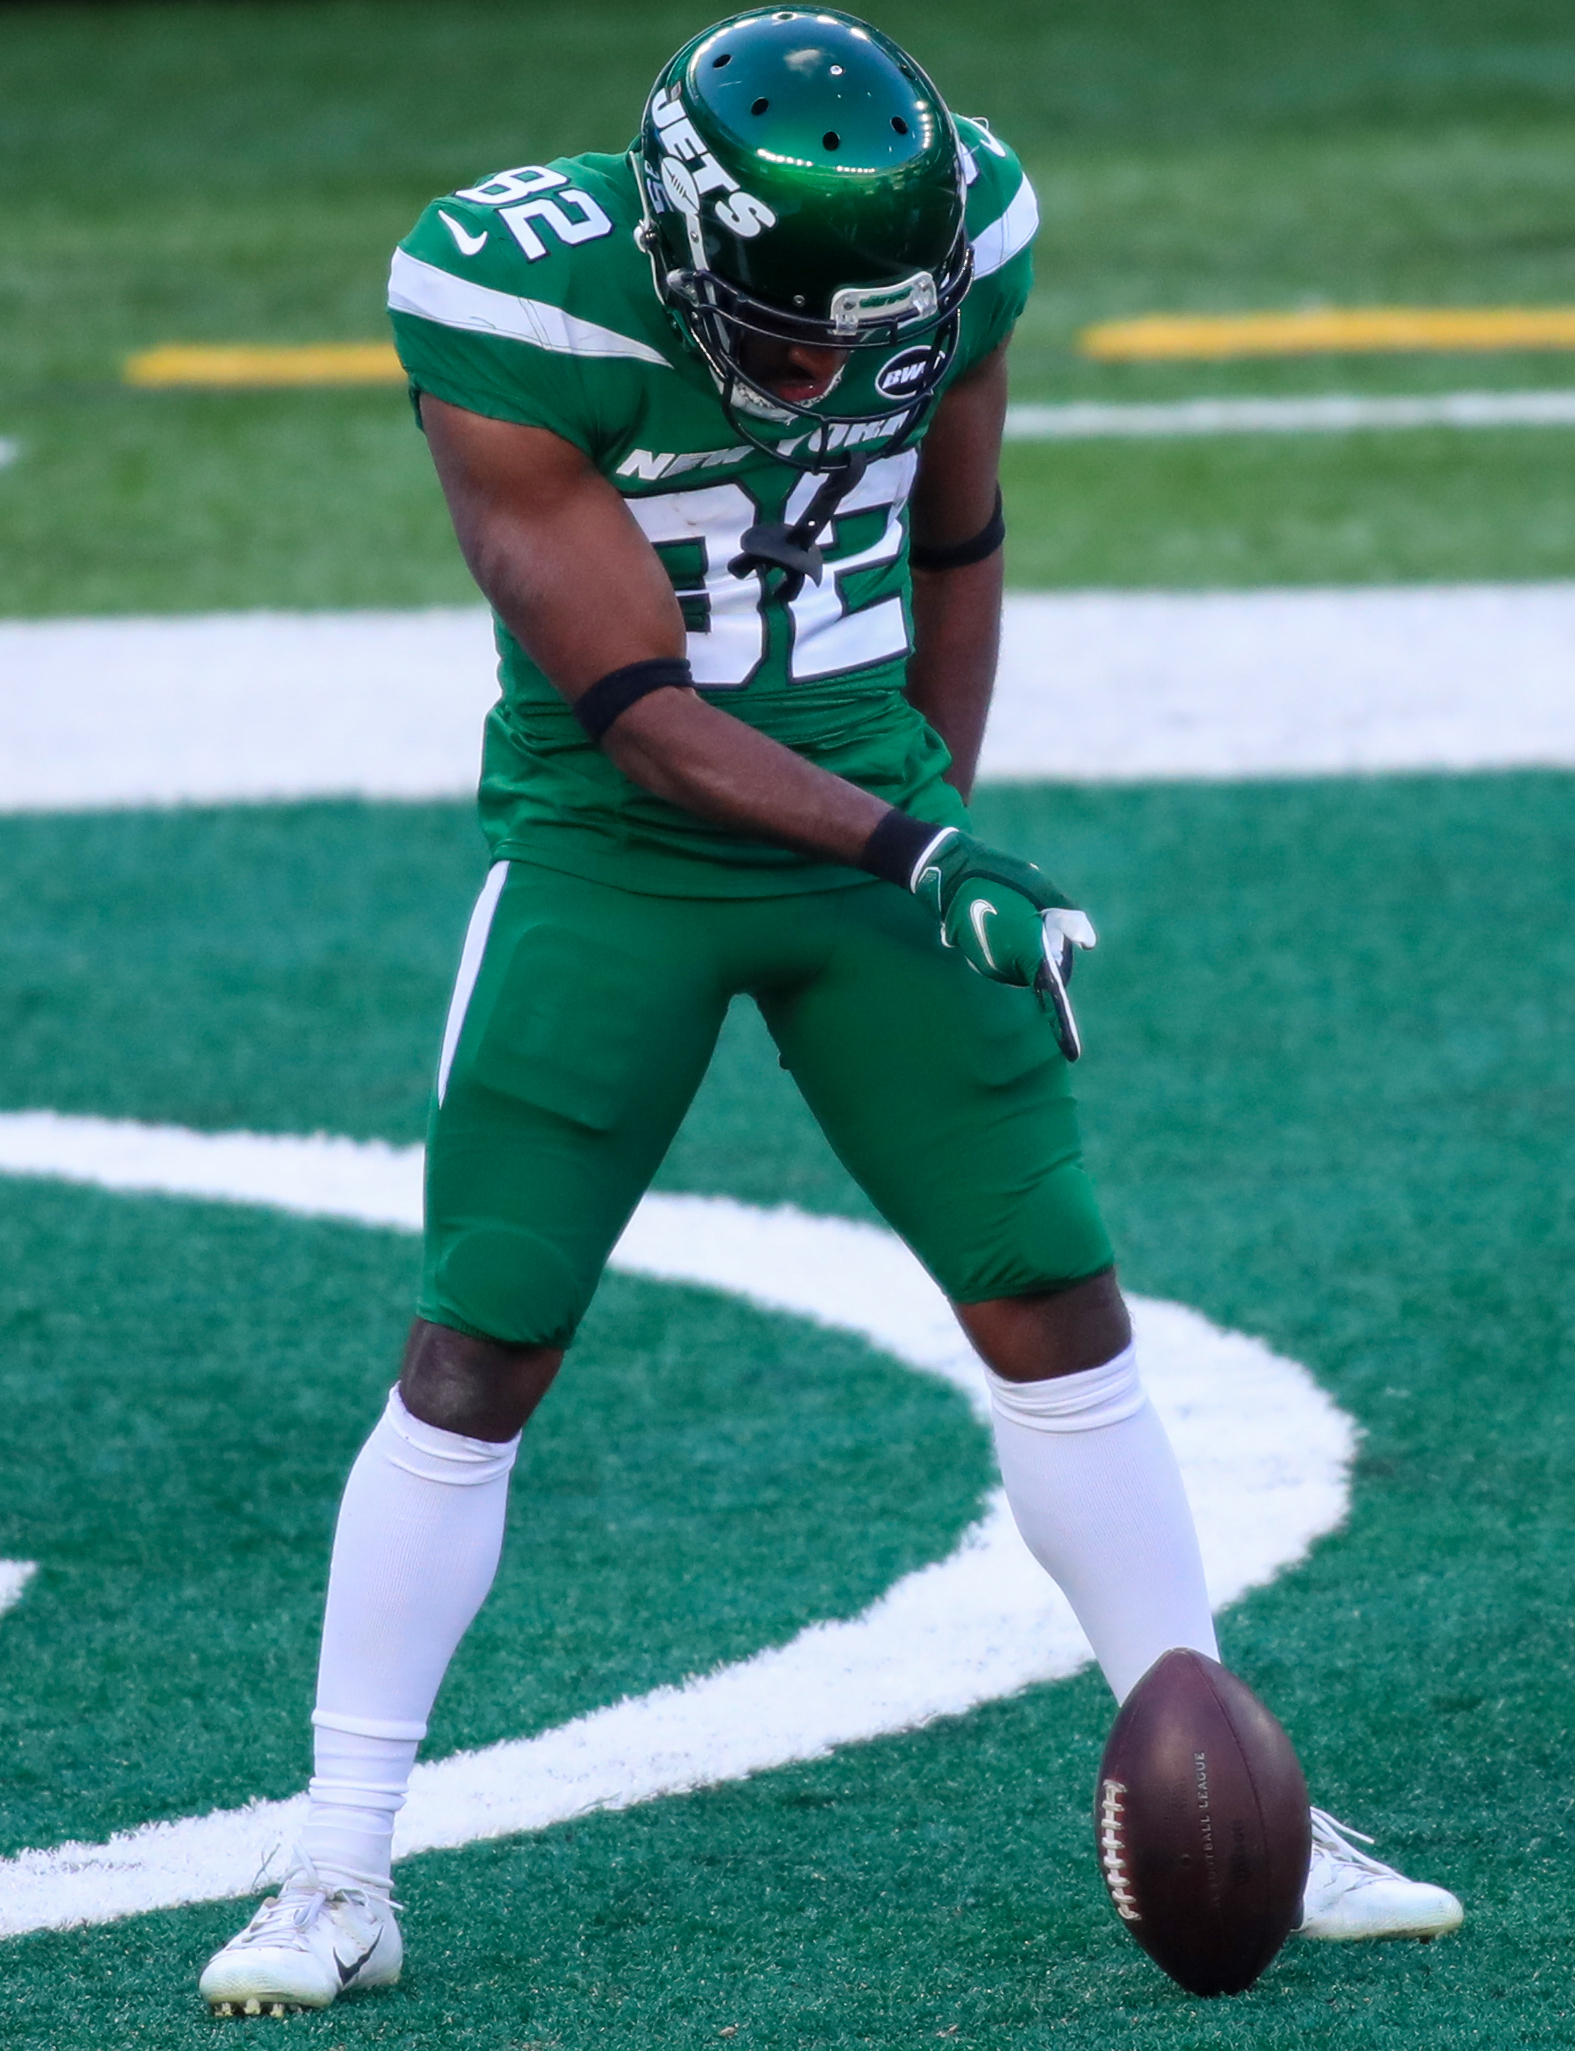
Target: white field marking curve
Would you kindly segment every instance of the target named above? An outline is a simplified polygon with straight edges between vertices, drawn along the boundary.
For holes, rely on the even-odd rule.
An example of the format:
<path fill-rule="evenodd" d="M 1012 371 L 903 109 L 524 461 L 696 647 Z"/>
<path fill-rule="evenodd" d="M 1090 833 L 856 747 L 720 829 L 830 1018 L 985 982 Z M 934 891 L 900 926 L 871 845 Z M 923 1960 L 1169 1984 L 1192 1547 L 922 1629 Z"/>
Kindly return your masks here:
<path fill-rule="evenodd" d="M 36 1563 L 10 1560 L 0 1560 L 0 1615 L 3 1615 L 19 1601 L 29 1581 L 36 1571 Z"/>
<path fill-rule="evenodd" d="M 1090 1653 L 1066 1603 L 1026 1553 L 998 1491 L 949 1557 L 904 1577 L 858 1617 L 810 1626 L 788 1643 L 721 1670 L 611 1705 L 544 1733 L 419 1766 L 395 1844 L 398 1856 L 520 1831 L 733 1779 L 946 1716 L 1079 1669 Z M 1149 1387 L 1174 1439 L 1197 1511 L 1212 1600 L 1222 1607 L 1290 1565 L 1345 1516 L 1354 1427 L 1302 1367 L 1176 1303 L 1132 1302 Z M 647 1196 L 612 1257 L 622 1272 L 710 1286 L 863 1338 L 908 1366 L 955 1384 L 986 1415 L 981 1373 L 935 1285 L 891 1233 L 869 1225 L 710 1197 Z M 46 1113 L 0 1115 L 0 1173 L 52 1176 L 104 1187 L 247 1203 L 407 1230 L 420 1226 L 421 1150 L 339 1139 L 222 1135 Z M 0 1860 L 0 1935 L 106 1920 L 148 1909 L 248 1893 L 301 1818 L 303 1797 L 141 1827 L 100 1845 L 68 1844 Z"/>
<path fill-rule="evenodd" d="M 986 781 L 1126 781 L 1575 766 L 1575 583 L 1193 593 L 1099 591 L 1007 597 L 997 694 L 980 769 Z M 401 612 L 246 613 L 172 618 L 0 622 L 0 812 L 350 796 L 384 800 L 466 797 L 475 789 L 483 719 L 497 692 L 490 620 L 480 607 Z"/>

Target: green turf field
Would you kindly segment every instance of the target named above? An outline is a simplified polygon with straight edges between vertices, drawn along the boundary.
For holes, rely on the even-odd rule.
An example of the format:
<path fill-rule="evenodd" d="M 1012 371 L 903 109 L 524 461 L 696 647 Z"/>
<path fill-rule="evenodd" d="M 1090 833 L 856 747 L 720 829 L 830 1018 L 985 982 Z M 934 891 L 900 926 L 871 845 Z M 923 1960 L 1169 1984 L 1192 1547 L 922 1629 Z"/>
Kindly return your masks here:
<path fill-rule="evenodd" d="M 126 355 L 157 343 L 378 339 L 387 253 L 429 197 L 504 163 L 626 143 L 653 69 L 708 8 L 592 0 L 565 10 L 456 0 L 370 5 L 269 0 L 269 4 L 2 8 L 0 77 L 0 433 L 25 443 L 24 459 L 0 476 L 0 607 L 38 614 L 453 600 L 468 589 L 398 390 L 252 395 L 125 391 L 115 383 Z M 1084 364 L 1068 348 L 1083 323 L 1144 311 L 1367 303 L 1575 303 L 1575 26 L 1562 0 L 1325 0 L 1271 12 L 1244 0 L 993 0 L 964 12 L 937 0 L 898 0 L 881 18 L 924 57 L 955 105 L 987 114 L 1024 155 L 1044 201 L 1039 288 L 1017 341 L 1018 396 L 1130 398 L 1224 391 L 1427 390 L 1575 382 L 1575 359 L 1535 354 L 1155 367 Z M 1011 457 L 1014 580 L 1022 584 L 1311 582 L 1575 574 L 1575 431 L 1555 434 L 1394 434 L 1109 450 L 1017 449 Z"/>
<path fill-rule="evenodd" d="M 287 2029 L 322 2046 L 703 2043 L 733 2024 L 762 2046 L 969 2042 L 1288 2046 L 1334 2023 L 1352 2046 L 1567 2042 L 1559 1882 L 1567 1821 L 1572 1332 L 1575 1192 L 1562 1139 L 1575 1117 L 1575 842 L 1568 778 L 1536 777 L 989 797 L 985 830 L 1068 867 L 1103 914 L 1105 947 L 1086 980 L 1090 1147 L 1135 1287 L 1182 1298 L 1308 1362 L 1367 1429 L 1351 1527 L 1227 1620 L 1226 1648 L 1286 1714 L 1319 1792 L 1468 1897 L 1468 1931 L 1429 1951 L 1294 1949 L 1259 1991 L 1227 2009 L 1190 2003 L 1128 1947 L 1099 1892 L 1084 1811 L 1108 1708 L 1091 1677 L 755 1782 L 402 1868 L 416 1950 L 406 1987 Z M 333 1497 L 396 1349 L 413 1267 L 408 1239 L 230 1209 L 0 1185 L 10 1415 L 0 1554 L 44 1559 L 41 1580 L 1 1628 L 10 1676 L 5 1848 L 290 1789 L 305 1773 L 304 1706 Z M 534 1434 L 506 1576 L 445 1697 L 433 1749 L 519 1732 L 856 1607 L 896 1571 L 946 1550 L 985 1480 L 980 1436 L 956 1402 L 857 1348 L 701 1294 L 623 1280 L 608 1285 L 574 1370 Z M 203 1124 L 413 1135 L 442 998 L 440 971 L 478 865 L 460 810 L 332 807 L 0 825 L 8 986 L 22 1018 L 10 1101 Z M 8 1945 L 9 2042 L 35 2051 L 208 2042 L 190 1974 L 235 1918 L 226 1904 Z M 744 1020 L 662 1180 L 836 1210 L 860 1207 Z"/>
<path fill-rule="evenodd" d="M 1088 1145 L 1133 1288 L 1182 1300 L 1308 1364 L 1365 1429 L 1350 1525 L 1225 1620 L 1226 1654 L 1275 1701 L 1302 1750 L 1317 1797 L 1467 1900 L 1466 1930 L 1431 1949 L 1295 1947 L 1249 1997 L 1200 2005 L 1163 1980 L 1121 1934 L 1096 1877 L 1087 1809 L 1110 1706 L 1090 1674 L 954 1721 L 682 1799 L 412 1862 L 400 1871 L 412 1959 L 402 1988 L 289 2023 L 209 2023 L 193 1979 L 237 1915 L 222 1903 L 0 1945 L 6 2051 L 176 2051 L 221 2040 L 418 2051 L 848 2050 L 955 2042 L 989 2051 L 1287 2051 L 1316 2037 L 1359 2051 L 1567 2045 L 1575 2036 L 1567 1924 L 1575 1417 L 1575 777 L 1532 775 L 986 793 L 980 827 L 1064 877 L 1095 910 L 1104 943 L 1082 976 Z M 154 342 L 375 337 L 386 248 L 431 192 L 520 157 L 623 140 L 649 73 L 706 9 L 593 1 L 562 10 L 434 5 L 0 7 L 0 432 L 25 446 L 0 479 L 0 613 L 420 603 L 469 595 L 398 391 L 196 396 L 120 389 L 122 356 Z M 0 1555 L 43 1564 L 1 1632 L 0 1854 L 300 1786 L 315 1625 L 338 1481 L 391 1373 L 414 1274 L 408 1237 L 239 1209 L 0 1180 Z M 1023 326 L 1021 397 L 1111 397 L 1575 383 L 1575 360 L 1527 357 L 1149 369 L 1081 364 L 1066 347 L 1078 324 L 1134 311 L 1371 300 L 1575 302 L 1575 26 L 1556 0 L 1317 0 L 1291 14 L 1231 0 L 985 0 L 967 11 L 909 0 L 880 16 L 1025 151 L 1047 203 L 1040 292 Z M 858 1344 L 717 1295 L 613 1278 L 573 1366 L 532 1432 L 504 1576 L 441 1701 L 433 1751 L 519 1734 L 846 1614 L 955 1540 L 988 1483 L 987 1447 L 961 1401 Z M 460 930 L 484 857 L 466 807 L 339 805 L 0 820 L 0 1103 L 199 1126 L 416 1140 Z M 1028 587 L 1575 575 L 1575 435 L 1503 432 L 1010 451 L 1013 580 Z M 746 1014 L 738 1013 L 662 1186 L 866 1216 Z"/>

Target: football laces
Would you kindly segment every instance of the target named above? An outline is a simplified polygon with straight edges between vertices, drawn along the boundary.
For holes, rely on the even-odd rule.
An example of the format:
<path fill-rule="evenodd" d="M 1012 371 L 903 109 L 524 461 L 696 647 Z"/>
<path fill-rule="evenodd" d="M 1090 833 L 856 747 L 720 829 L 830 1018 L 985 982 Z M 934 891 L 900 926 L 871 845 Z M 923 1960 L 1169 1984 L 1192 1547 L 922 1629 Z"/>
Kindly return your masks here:
<path fill-rule="evenodd" d="M 1128 1791 L 1124 1784 L 1108 1779 L 1103 1782 L 1100 1822 L 1100 1853 L 1103 1876 L 1119 1917 L 1126 1922 L 1138 1922 L 1141 1918 L 1126 1869 L 1126 1850 L 1121 1829 L 1124 1815 L 1122 1799 Z"/>

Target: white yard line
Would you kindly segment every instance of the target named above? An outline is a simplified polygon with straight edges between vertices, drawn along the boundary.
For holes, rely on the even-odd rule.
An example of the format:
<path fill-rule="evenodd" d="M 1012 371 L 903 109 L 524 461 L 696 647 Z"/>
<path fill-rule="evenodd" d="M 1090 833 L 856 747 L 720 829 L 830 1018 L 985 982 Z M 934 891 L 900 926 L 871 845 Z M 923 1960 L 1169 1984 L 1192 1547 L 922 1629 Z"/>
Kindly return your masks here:
<path fill-rule="evenodd" d="M 1001 701 L 985 740 L 983 773 L 993 780 L 1112 781 L 1297 777 L 1387 772 L 1466 772 L 1525 767 L 1575 767 L 1575 583 L 1195 593 L 1080 593 L 1014 597 L 1004 617 Z"/>
<path fill-rule="evenodd" d="M 1421 428 L 1484 429 L 1510 427 L 1575 427 L 1575 390 L 1474 391 L 1410 396 L 1333 395 L 1277 398 L 1199 399 L 1173 402 L 1020 404 L 1008 408 L 1005 433 L 1009 441 L 1070 440 L 1096 438 L 1166 438 L 1250 434 L 1293 434 L 1407 430 Z"/>
<path fill-rule="evenodd" d="M 394 799 L 456 796 L 476 786 L 484 715 L 497 694 L 490 616 L 478 606 L 409 612 L 273 613 L 0 623 L 0 811 L 194 802 L 264 801 L 340 793 Z"/>
<path fill-rule="evenodd" d="M 950 1556 L 899 1581 L 859 1617 L 813 1625 L 786 1644 L 705 1676 L 603 1708 L 550 1731 L 421 1766 L 399 1826 L 398 1855 L 492 1837 L 721 1782 L 926 1722 L 1075 1671 L 1090 1655 L 1067 1605 L 1025 1552 L 998 1492 Z M 1281 1572 L 1345 1516 L 1354 1427 L 1302 1367 L 1178 1304 L 1136 1299 L 1133 1306 L 1148 1383 L 1174 1439 L 1197 1510 L 1212 1599 L 1221 1607 Z M 860 1336 L 912 1368 L 954 1382 L 984 1415 L 980 1371 L 934 1284 L 893 1236 L 871 1225 L 712 1198 L 648 1196 L 612 1258 L 622 1272 L 709 1286 Z M 54 1176 L 111 1188 L 253 1203 L 410 1231 L 420 1223 L 420 1151 L 338 1139 L 219 1135 L 46 1113 L 0 1115 L 0 1173 Z M 301 1798 L 144 1826 L 99 1845 L 59 1845 L 0 1861 L 0 1933 L 16 1934 L 250 1892 L 301 1818 Z"/>
<path fill-rule="evenodd" d="M 1575 583 L 1196 593 L 1090 592 L 1008 597 L 999 686 L 981 769 L 985 780 L 1121 781 L 1575 766 Z M 490 622 L 479 607 L 396 613 L 239 614 L 176 618 L 0 623 L 0 811 L 262 801 L 344 794 L 378 799 L 461 798 L 475 789 L 482 721 L 496 691 Z"/>
<path fill-rule="evenodd" d="M 0 437 L 0 469 L 6 468 L 18 462 L 22 452 L 22 443 L 14 438 Z"/>

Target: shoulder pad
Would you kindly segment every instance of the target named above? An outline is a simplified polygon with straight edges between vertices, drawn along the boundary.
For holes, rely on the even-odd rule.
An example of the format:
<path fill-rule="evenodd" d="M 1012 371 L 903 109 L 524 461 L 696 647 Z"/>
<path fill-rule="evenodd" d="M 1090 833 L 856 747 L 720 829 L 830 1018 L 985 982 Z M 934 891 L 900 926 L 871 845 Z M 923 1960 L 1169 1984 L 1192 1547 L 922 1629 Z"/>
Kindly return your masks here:
<path fill-rule="evenodd" d="M 633 185 L 625 195 L 602 166 L 619 160 L 563 159 L 558 165 L 516 167 L 429 205 L 396 253 L 390 283 L 390 309 L 451 327 L 492 334 L 579 357 L 625 358 L 669 367 L 646 259 L 632 241 Z"/>
<path fill-rule="evenodd" d="M 510 168 L 430 204 L 401 246 L 409 256 L 475 284 L 564 306 L 593 279 L 611 281 L 622 271 L 645 263 L 632 245 L 633 187 L 626 200 L 599 165 L 573 158 Z"/>
<path fill-rule="evenodd" d="M 993 132 L 982 117 L 957 117 L 957 127 L 964 150 L 964 164 L 967 181 L 966 224 L 974 252 L 974 277 L 984 278 L 997 271 L 1031 243 L 1039 224 L 1037 200 L 1016 153 Z"/>

